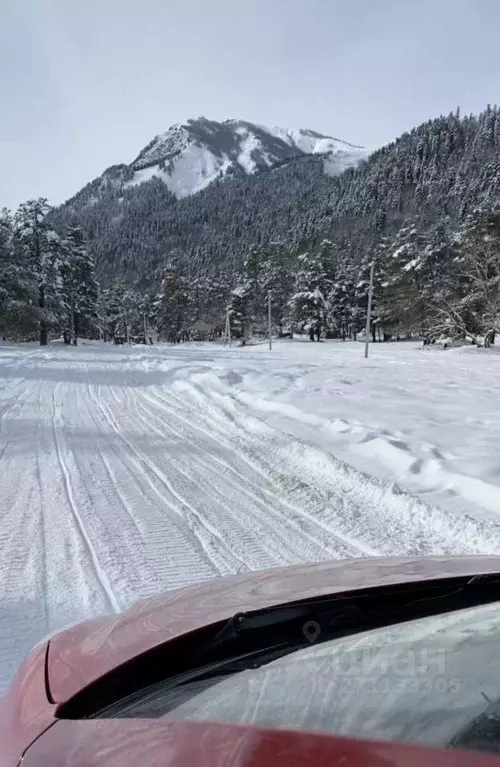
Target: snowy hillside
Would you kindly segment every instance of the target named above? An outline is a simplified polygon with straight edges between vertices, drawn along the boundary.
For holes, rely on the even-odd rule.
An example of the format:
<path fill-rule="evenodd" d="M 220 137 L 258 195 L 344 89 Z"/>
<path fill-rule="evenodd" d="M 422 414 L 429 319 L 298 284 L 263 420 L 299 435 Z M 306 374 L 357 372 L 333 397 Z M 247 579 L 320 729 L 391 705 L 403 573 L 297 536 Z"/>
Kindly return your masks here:
<path fill-rule="evenodd" d="M 130 165 L 131 177 L 124 186 L 134 186 L 155 177 L 160 178 L 178 199 L 194 194 L 218 179 L 241 173 L 251 174 L 301 155 L 320 154 L 325 156 L 325 173 L 335 175 L 356 164 L 368 154 L 367 150 L 337 139 L 304 129 L 289 130 L 277 127 L 267 127 L 240 120 L 212 121 L 204 117 L 181 124 L 175 124 L 166 132 L 157 136 L 144 148 Z"/>
<path fill-rule="evenodd" d="M 292 148 L 304 153 L 309 154 L 343 153 L 354 155 L 358 152 L 362 153 L 367 151 L 364 148 L 350 144 L 342 140 L 327 136 L 308 129 L 284 129 L 277 126 L 270 127 L 262 126 L 258 126 L 263 130 L 271 135 L 275 136 L 283 141 Z"/>
<path fill-rule="evenodd" d="M 229 349 L 210 345 L 113 347 L 95 343 L 74 347 L 0 346 L 0 455 L 3 463 L 0 490 L 0 694 L 29 648 L 55 629 L 91 616 L 122 610 L 141 597 L 221 575 L 309 561 L 394 554 L 467 554 L 500 552 L 500 482 L 497 457 L 500 450 L 500 355 L 483 351 L 422 352 L 413 344 L 379 344 L 364 361 L 362 344 L 337 342 L 318 344 L 296 341 L 277 344 L 271 353 L 266 346 Z"/>

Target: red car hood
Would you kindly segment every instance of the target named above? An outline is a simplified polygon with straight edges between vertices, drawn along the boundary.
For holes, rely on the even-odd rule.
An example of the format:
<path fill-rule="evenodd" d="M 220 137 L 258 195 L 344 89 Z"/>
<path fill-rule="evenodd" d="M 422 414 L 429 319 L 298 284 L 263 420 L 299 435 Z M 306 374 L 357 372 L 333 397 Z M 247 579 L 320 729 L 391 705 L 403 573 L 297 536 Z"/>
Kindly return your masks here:
<path fill-rule="evenodd" d="M 461 767 L 498 767 L 498 757 L 463 751 L 438 750 L 392 743 L 356 740 L 300 731 L 276 730 L 246 726 L 233 726 L 208 723 L 123 720 L 59 721 L 30 747 L 23 760 L 23 767 L 135 767 L 247 767 L 378 767 Z"/>
<path fill-rule="evenodd" d="M 52 702 L 59 703 L 66 701 L 84 687 L 118 666 L 168 640 L 216 622 L 228 619 L 237 612 L 258 609 L 282 603 L 368 587 L 465 575 L 500 572 L 500 557 L 432 557 L 428 558 L 370 558 L 305 565 L 216 579 L 200 584 L 166 593 L 162 596 L 140 602 L 121 615 L 86 622 L 65 631 L 50 640 L 48 652 L 48 682 Z"/>

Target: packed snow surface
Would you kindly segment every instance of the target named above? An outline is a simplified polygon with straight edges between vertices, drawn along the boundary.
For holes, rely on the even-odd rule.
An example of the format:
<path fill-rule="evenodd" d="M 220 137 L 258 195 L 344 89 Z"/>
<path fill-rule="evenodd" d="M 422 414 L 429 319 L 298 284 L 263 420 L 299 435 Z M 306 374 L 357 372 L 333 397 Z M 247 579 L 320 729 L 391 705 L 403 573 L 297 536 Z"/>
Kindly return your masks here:
<path fill-rule="evenodd" d="M 220 575 L 308 561 L 390 554 L 500 553 L 500 356 L 492 350 L 423 351 L 413 343 L 376 344 L 365 361 L 362 344 L 334 342 L 319 344 L 299 340 L 244 348 L 201 345 L 122 348 L 91 342 L 75 348 L 0 345 L 0 692 L 7 685 L 20 661 L 33 645 L 58 628 L 95 615 L 122 610 L 139 598 Z"/>

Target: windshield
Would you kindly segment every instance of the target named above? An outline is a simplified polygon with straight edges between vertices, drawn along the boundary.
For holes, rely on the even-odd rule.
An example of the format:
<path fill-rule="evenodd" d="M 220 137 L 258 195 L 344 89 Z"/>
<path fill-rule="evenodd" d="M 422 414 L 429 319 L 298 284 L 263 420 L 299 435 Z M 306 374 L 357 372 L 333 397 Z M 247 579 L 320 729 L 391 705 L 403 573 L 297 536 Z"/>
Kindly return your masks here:
<path fill-rule="evenodd" d="M 208 680 L 191 682 L 167 691 L 160 685 L 120 709 L 119 716 L 147 717 L 249 723 L 275 727 L 299 728 L 370 739 L 384 739 L 438 746 L 457 746 L 495 751 L 500 743 L 500 722 L 484 737 L 479 716 L 492 723 L 492 706 L 500 694 L 498 675 L 498 649 L 500 637 L 499 603 L 409 622 L 330 641 L 291 653 L 258 668 L 227 676 L 214 674 Z"/>

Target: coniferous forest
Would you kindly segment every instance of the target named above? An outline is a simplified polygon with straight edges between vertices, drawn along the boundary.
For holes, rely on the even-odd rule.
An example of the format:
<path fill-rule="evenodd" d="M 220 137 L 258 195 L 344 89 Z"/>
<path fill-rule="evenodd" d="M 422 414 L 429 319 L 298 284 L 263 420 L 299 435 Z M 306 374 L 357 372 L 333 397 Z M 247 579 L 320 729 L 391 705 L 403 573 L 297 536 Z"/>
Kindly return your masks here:
<path fill-rule="evenodd" d="M 243 174 L 215 182 L 196 194 L 178 201 L 157 177 L 136 186 L 127 185 L 127 166 L 114 166 L 59 208 L 51 209 L 45 199 L 29 200 L 14 213 L 4 210 L 0 216 L 0 336 L 21 340 L 62 336 L 70 344 L 80 337 L 145 339 L 152 330 L 167 341 L 192 338 L 217 339 L 223 334 L 228 310 L 233 335 L 245 339 L 265 329 L 269 292 L 275 333 L 306 332 L 313 327 L 323 336 L 353 338 L 365 328 L 369 269 L 374 263 L 374 289 L 370 324 L 374 341 L 416 335 L 429 340 L 442 337 L 493 343 L 500 319 L 500 108 L 490 106 L 478 116 L 462 116 L 458 112 L 431 120 L 375 152 L 358 166 L 333 178 L 325 173 L 322 156 L 300 156 L 249 176 Z"/>

